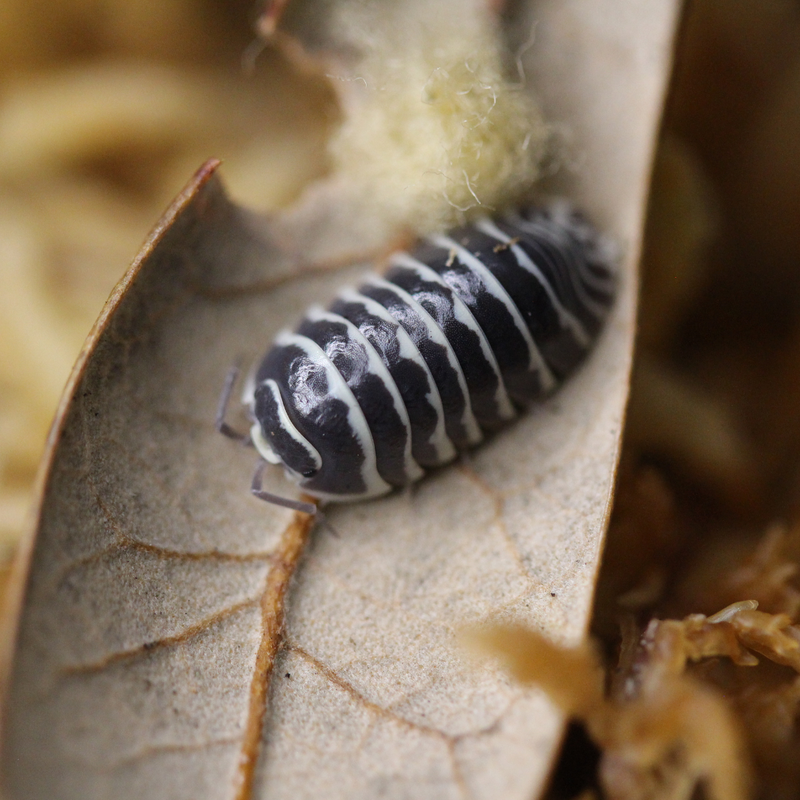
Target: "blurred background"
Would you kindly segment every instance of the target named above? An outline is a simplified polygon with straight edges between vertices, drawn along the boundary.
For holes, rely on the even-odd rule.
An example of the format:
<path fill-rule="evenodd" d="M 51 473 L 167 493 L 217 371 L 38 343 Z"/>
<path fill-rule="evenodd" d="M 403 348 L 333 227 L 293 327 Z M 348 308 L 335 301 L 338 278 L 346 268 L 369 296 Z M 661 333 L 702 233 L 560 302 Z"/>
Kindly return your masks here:
<path fill-rule="evenodd" d="M 697 725 L 694 743 L 686 731 L 681 753 L 665 737 L 665 761 L 626 785 L 624 746 L 593 755 L 580 735 L 571 737 L 563 764 L 583 763 L 592 786 L 599 757 L 602 790 L 616 797 L 696 797 L 695 775 L 676 791 L 675 774 L 708 768 L 722 774 L 744 767 L 738 797 L 795 798 L 800 791 L 800 741 L 797 722 L 800 705 L 800 583 L 797 576 L 800 563 L 800 4 L 795 0 L 697 0 L 688 3 L 652 184 L 644 253 L 638 340 L 631 397 L 614 508 L 594 610 L 593 631 L 606 650 L 610 696 L 622 706 L 634 698 L 657 704 L 677 675 L 699 704 L 689 706 L 684 723 Z M 730 628 L 706 627 L 706 618 L 742 601 L 758 601 L 758 611 L 745 611 Z M 729 733 L 731 728 L 744 745 L 731 764 L 701 743 L 722 741 Z M 702 715 L 700 695 L 722 706 L 731 721 L 724 725 Z M 747 665 L 736 652 L 742 641 L 750 650 Z M 729 637 L 724 645 L 704 637 Z"/>
<path fill-rule="evenodd" d="M 0 563 L 7 565 L 22 530 L 45 437 L 62 389 L 84 339 L 113 286 L 123 274 L 151 227 L 197 168 L 211 155 L 223 159 L 225 183 L 236 200 L 252 208 L 269 209 L 288 203 L 306 182 L 325 171 L 323 142 L 335 116 L 333 99 L 323 84 L 289 66 L 275 51 L 260 48 L 253 31 L 258 8 L 249 0 L 58 0 L 44 4 L 7 0 L 0 3 Z"/>
<path fill-rule="evenodd" d="M 715 612 L 731 601 L 756 597 L 762 610 L 797 617 L 800 605 L 800 331 L 800 2 L 796 0 L 698 0 L 689 3 L 654 176 L 646 243 L 637 363 L 615 508 L 595 611 L 594 631 L 614 663 L 623 613 L 642 631 L 650 618 Z M 0 564 L 7 568 L 25 524 L 36 469 L 59 395 L 86 334 L 150 228 L 197 167 L 211 155 L 224 159 L 224 180 L 235 200 L 251 208 L 272 209 L 291 201 L 307 181 L 326 172 L 323 143 L 337 116 L 332 95 L 318 80 L 257 43 L 253 32 L 258 8 L 249 0 L 54 0 L 45 4 L 5 0 L 0 5 Z M 794 668 L 762 666 L 730 672 L 706 670 L 702 678 L 725 692 L 748 728 L 749 746 L 758 771 L 758 797 L 795 797 L 800 780 L 800 747 L 795 730 L 800 689 Z M 779 697 L 766 714 L 764 697 Z"/>

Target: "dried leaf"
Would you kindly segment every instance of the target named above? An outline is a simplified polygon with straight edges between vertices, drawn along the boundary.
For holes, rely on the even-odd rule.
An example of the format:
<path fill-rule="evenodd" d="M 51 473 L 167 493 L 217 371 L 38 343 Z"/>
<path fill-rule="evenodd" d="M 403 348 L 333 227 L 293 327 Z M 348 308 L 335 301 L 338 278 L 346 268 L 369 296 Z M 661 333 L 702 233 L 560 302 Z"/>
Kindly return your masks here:
<path fill-rule="evenodd" d="M 453 635 L 462 624 L 490 617 L 536 626 L 571 644 L 584 637 L 616 467 L 631 357 L 637 261 L 649 170 L 670 60 L 678 4 L 671 0 L 619 3 L 555 0 L 536 5 L 536 48 L 527 67 L 550 119 L 569 128 L 580 167 L 558 185 L 623 245 L 625 278 L 612 318 L 593 356 L 561 392 L 476 452 L 471 465 L 441 470 L 408 493 L 330 511 L 340 539 L 317 531 L 290 588 L 289 578 L 308 529 L 288 511 L 258 503 L 247 495 L 252 457 L 215 434 L 211 423 L 222 377 L 235 357 L 257 358 L 277 330 L 293 322 L 309 302 L 323 299 L 354 273 L 313 275 L 290 281 L 292 266 L 258 231 L 251 216 L 229 204 L 209 166 L 176 202 L 112 298 L 90 339 L 68 386 L 51 438 L 36 526 L 16 579 L 20 619 L 7 684 L 3 773 L 10 797 L 218 797 L 529 797 L 543 787 L 564 721 L 542 695 L 523 692 L 500 674 L 462 662 Z M 257 277 L 276 283 L 270 293 L 212 297 L 201 287 Z M 289 588 L 289 603 L 281 648 L 281 599 Z M 281 474 L 272 474 L 266 488 L 287 492 Z"/>

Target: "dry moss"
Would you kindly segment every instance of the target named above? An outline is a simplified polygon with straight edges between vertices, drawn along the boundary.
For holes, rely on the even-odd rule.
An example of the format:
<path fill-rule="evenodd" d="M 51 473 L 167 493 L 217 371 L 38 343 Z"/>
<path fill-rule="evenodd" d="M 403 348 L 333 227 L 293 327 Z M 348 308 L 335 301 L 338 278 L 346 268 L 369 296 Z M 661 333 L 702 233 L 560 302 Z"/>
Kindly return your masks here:
<path fill-rule="evenodd" d="M 509 79 L 504 44 L 495 18 L 484 4 L 477 3 L 472 14 L 449 2 L 435 4 L 405 3 L 364 8 L 361 4 L 344 4 L 347 21 L 339 21 L 361 45 L 362 53 L 355 66 L 340 78 L 346 83 L 344 123 L 330 144 L 336 171 L 349 177 L 372 202 L 415 233 L 443 229 L 468 217 L 516 204 L 534 182 L 548 132 L 528 93 Z M 380 15 L 379 24 L 371 17 Z"/>

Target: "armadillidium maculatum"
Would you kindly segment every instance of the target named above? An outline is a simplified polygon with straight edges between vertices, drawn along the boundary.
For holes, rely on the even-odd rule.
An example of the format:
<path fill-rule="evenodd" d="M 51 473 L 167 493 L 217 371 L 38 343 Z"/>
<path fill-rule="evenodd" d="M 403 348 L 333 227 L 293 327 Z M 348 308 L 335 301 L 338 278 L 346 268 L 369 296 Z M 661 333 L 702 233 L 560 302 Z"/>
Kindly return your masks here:
<path fill-rule="evenodd" d="M 252 422 L 250 438 L 264 460 L 283 466 L 288 476 L 308 494 L 322 499 L 352 501 L 375 497 L 421 479 L 425 469 L 443 465 L 482 440 L 484 434 L 511 420 L 522 408 L 552 392 L 582 360 L 599 331 L 613 299 L 615 278 L 607 242 L 583 217 L 563 202 L 543 209 L 531 208 L 492 220 L 484 218 L 449 233 L 427 237 L 412 251 L 390 255 L 384 276 L 368 275 L 356 289 L 341 290 L 327 310 L 312 306 L 293 333 L 280 333 L 252 378 L 244 396 Z"/>

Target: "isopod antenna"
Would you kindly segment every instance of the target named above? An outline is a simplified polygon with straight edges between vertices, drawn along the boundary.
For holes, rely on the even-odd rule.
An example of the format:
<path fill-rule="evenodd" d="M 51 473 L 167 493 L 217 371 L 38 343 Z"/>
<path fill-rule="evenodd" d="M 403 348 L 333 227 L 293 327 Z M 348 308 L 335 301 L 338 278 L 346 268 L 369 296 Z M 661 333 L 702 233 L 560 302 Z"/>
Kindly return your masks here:
<path fill-rule="evenodd" d="M 237 431 L 230 426 L 225 420 L 230 399 L 232 392 L 240 371 L 240 365 L 236 364 L 229 369 L 218 402 L 215 419 L 215 427 L 219 433 L 235 441 L 239 441 L 246 446 L 253 446 L 253 442 L 249 433 L 245 434 Z"/>
<path fill-rule="evenodd" d="M 316 504 L 284 497 L 268 492 L 262 488 L 263 478 L 263 473 L 267 463 L 264 459 L 260 458 L 255 469 L 251 485 L 251 493 L 259 499 L 274 505 L 280 506 L 312 516 L 319 525 L 325 528 L 336 538 L 340 538 L 339 534 Z"/>

